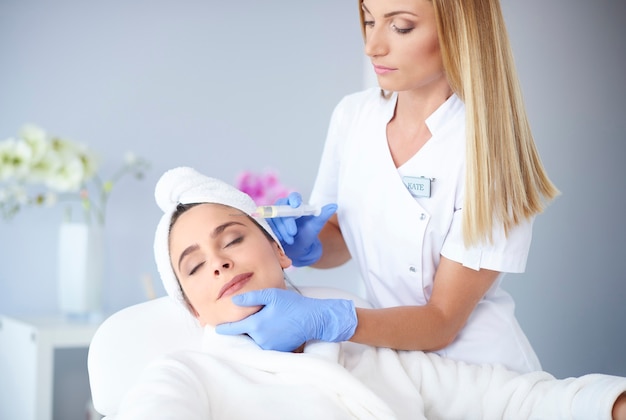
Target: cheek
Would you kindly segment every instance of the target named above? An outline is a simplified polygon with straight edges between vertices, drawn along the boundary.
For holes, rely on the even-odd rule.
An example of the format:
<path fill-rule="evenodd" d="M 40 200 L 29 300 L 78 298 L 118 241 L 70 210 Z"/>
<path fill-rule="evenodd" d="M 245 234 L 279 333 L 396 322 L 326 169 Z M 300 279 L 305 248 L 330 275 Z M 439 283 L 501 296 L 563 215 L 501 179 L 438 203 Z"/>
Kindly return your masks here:
<path fill-rule="evenodd" d="M 423 45 L 419 50 L 414 50 L 412 56 L 415 63 L 416 63 L 416 67 L 429 68 L 435 68 L 442 67 L 442 62 L 441 55 L 438 43 L 434 42 Z"/>
<path fill-rule="evenodd" d="M 432 36 L 429 42 L 426 46 L 424 50 L 426 55 L 432 60 L 434 64 L 442 67 L 442 60 L 440 47 L 438 39 L 436 36 Z"/>
<path fill-rule="evenodd" d="M 269 286 L 273 288 L 286 289 L 287 287 L 286 280 L 284 275 L 281 269 L 280 274 L 280 276 L 277 276 L 275 280 L 271 286 Z"/>
<path fill-rule="evenodd" d="M 212 296 L 215 296 L 217 292 L 210 287 L 210 282 L 204 281 L 198 281 L 191 284 L 183 284 L 183 290 L 187 298 L 195 310 L 198 314 L 198 318 L 202 321 L 214 318 L 214 314 L 216 303 Z"/>

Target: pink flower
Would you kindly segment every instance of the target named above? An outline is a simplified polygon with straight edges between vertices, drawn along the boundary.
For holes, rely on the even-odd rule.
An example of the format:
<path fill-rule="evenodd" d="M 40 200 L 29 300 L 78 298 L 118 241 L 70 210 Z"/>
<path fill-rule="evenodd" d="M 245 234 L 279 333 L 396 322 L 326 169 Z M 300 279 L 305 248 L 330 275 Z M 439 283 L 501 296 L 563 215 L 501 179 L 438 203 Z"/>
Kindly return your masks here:
<path fill-rule="evenodd" d="M 287 187 L 282 185 L 276 172 L 271 170 L 267 170 L 262 173 L 254 173 L 250 171 L 242 171 L 237 177 L 235 186 L 240 190 L 250 196 L 257 205 L 269 205 L 274 204 L 277 199 L 287 196 L 292 190 Z"/>

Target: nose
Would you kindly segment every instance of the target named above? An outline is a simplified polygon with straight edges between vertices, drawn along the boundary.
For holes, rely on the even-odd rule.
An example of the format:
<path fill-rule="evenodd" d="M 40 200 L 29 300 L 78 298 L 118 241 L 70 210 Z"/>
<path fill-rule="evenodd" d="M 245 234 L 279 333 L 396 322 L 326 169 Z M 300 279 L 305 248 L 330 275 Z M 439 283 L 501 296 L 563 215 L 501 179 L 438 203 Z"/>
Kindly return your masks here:
<path fill-rule="evenodd" d="M 366 30 L 364 53 L 370 58 L 377 57 L 387 54 L 388 48 L 384 33 L 380 27 L 367 27 Z"/>
<path fill-rule="evenodd" d="M 225 272 L 233 267 L 233 265 L 232 261 L 227 260 L 223 258 L 219 258 L 221 259 L 216 260 L 214 264 L 214 274 L 215 276 L 219 276 Z"/>

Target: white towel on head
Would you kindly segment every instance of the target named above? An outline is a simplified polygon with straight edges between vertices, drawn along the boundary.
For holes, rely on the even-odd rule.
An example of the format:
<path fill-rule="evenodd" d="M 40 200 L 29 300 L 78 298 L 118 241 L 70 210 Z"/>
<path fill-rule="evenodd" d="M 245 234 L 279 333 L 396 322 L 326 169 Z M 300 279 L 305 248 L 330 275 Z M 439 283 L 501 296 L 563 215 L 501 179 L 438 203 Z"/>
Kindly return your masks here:
<path fill-rule="evenodd" d="M 281 245 L 265 219 L 252 216 L 258 207 L 249 195 L 218 179 L 206 176 L 189 167 L 178 167 L 165 172 L 158 181 L 155 188 L 155 198 L 158 205 L 164 213 L 156 229 L 154 243 L 154 252 L 158 271 L 167 294 L 178 302 L 186 306 L 181 290 L 171 264 L 169 250 L 169 234 L 171 218 L 179 204 L 212 203 L 226 205 L 242 211 L 252 217 L 273 237 L 277 244 Z"/>

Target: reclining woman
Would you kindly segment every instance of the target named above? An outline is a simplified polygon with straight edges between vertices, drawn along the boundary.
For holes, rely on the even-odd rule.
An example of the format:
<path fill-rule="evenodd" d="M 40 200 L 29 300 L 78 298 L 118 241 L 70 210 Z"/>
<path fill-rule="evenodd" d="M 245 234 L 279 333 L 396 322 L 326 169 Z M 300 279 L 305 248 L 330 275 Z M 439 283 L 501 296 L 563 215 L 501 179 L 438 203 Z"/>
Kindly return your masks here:
<path fill-rule="evenodd" d="M 493 365 L 472 365 L 417 351 L 397 351 L 349 342 L 310 341 L 293 353 L 263 350 L 248 336 L 218 335 L 213 326 L 242 319 L 258 311 L 260 307 L 241 307 L 232 302 L 233 297 L 246 291 L 278 289 L 283 293 L 299 293 L 286 283 L 284 270 L 292 264 L 264 219 L 253 217 L 256 206 L 250 197 L 221 181 L 203 176 L 190 168 L 176 168 L 165 173 L 158 182 L 155 195 L 164 214 L 157 228 L 154 246 L 158 269 L 169 295 L 186 307 L 204 328 L 203 352 L 180 351 L 153 362 L 125 398 L 116 418 L 237 419 L 259 418 L 288 419 L 352 418 L 365 419 L 470 418 L 612 418 L 626 418 L 626 378 L 598 374 L 559 380 L 542 371 L 522 375 Z M 354 300 L 340 299 L 347 312 L 356 310 Z M 314 303 L 324 306 L 328 300 L 316 298 Z M 309 305 L 313 298 L 298 296 Z"/>

